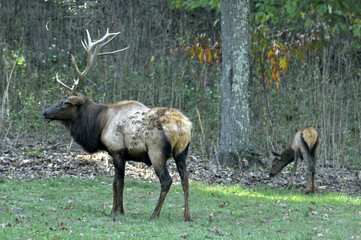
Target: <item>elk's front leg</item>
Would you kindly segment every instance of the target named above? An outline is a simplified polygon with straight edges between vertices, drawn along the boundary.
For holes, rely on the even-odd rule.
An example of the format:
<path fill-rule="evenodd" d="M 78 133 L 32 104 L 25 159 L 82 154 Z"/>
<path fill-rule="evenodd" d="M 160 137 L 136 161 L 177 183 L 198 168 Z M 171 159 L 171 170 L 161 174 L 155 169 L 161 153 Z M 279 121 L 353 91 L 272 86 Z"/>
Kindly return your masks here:
<path fill-rule="evenodd" d="M 123 198 L 124 181 L 125 171 L 125 161 L 122 156 L 121 154 L 116 154 L 114 155 L 113 156 L 113 160 L 115 169 L 115 173 L 113 181 L 113 203 L 112 214 L 116 215 L 120 214 L 124 215 Z"/>
<path fill-rule="evenodd" d="M 294 165 L 293 167 L 290 181 L 288 185 L 288 189 L 291 189 L 293 186 L 294 176 L 296 172 L 297 168 L 298 160 L 298 153 L 296 150 L 294 153 Z"/>

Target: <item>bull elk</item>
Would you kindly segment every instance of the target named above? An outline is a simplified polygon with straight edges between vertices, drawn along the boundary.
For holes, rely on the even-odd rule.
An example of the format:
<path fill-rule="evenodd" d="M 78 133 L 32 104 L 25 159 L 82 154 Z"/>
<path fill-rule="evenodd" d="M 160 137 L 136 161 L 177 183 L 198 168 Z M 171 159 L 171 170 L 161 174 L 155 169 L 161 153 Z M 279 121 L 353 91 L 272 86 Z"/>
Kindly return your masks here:
<path fill-rule="evenodd" d="M 161 191 L 157 204 L 151 218 L 158 218 L 163 204 L 171 185 L 172 181 L 166 166 L 166 162 L 170 157 L 174 158 L 180 176 L 184 194 L 185 207 L 184 216 L 185 221 L 191 221 L 188 204 L 189 190 L 188 175 L 186 167 L 186 162 L 191 136 L 191 122 L 180 111 L 170 108 L 149 108 L 137 101 L 123 101 L 113 104 L 99 104 L 92 101 L 82 94 L 77 92 L 80 85 L 85 78 L 98 56 L 113 54 L 122 51 L 123 49 L 111 52 L 99 53 L 100 49 L 111 41 L 118 33 L 111 33 L 107 30 L 106 34 L 98 40 L 93 42 L 87 29 L 88 42 L 82 41 L 87 57 L 87 65 L 84 71 L 80 72 L 73 56 L 72 61 L 79 78 L 74 83 L 73 87 L 66 86 L 57 76 L 57 80 L 60 84 L 71 92 L 57 103 L 43 112 L 44 118 L 49 121 L 57 120 L 68 128 L 73 139 L 83 147 L 87 152 L 92 153 L 101 150 L 107 151 L 112 156 L 115 169 L 113 184 L 113 201 L 112 214 L 124 214 L 123 201 L 124 178 L 126 161 L 131 160 L 141 162 L 152 165 L 160 181 Z"/>
<path fill-rule="evenodd" d="M 292 188 L 293 184 L 293 180 L 295 173 L 297 169 L 297 165 L 301 157 L 307 163 L 308 169 L 308 183 L 306 193 L 310 193 L 317 190 L 317 186 L 315 180 L 315 173 L 316 157 L 320 144 L 319 135 L 316 129 L 312 127 L 304 127 L 297 131 L 293 139 L 291 144 L 280 154 L 272 152 L 275 157 L 272 163 L 272 168 L 270 172 L 270 177 L 273 177 L 280 172 L 286 166 L 290 163 L 294 161 L 291 178 L 287 188 Z"/>

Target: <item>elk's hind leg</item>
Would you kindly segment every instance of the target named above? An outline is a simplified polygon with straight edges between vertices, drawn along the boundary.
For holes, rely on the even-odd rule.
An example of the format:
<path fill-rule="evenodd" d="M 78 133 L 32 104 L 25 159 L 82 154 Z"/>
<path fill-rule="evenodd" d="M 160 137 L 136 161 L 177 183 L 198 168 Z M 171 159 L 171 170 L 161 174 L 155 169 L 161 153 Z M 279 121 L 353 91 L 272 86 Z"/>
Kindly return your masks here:
<path fill-rule="evenodd" d="M 306 152 L 304 153 L 303 154 L 303 158 L 306 162 L 307 160 L 308 170 L 308 182 L 307 186 L 306 193 L 307 194 L 314 192 L 316 189 L 317 188 L 315 184 L 315 162 L 312 157 L 311 158 L 307 152 Z"/>
<path fill-rule="evenodd" d="M 319 139 L 316 143 L 316 145 L 312 148 L 311 155 L 311 159 L 313 166 L 312 183 L 313 183 L 312 190 L 313 192 L 317 190 L 318 188 L 318 187 L 315 180 L 315 173 L 316 173 L 315 169 L 317 160 L 317 156 L 319 149 L 320 144 Z"/>
<path fill-rule="evenodd" d="M 155 209 L 152 215 L 151 214 L 151 219 L 158 218 L 159 218 L 160 213 L 165 199 L 172 183 L 172 180 L 168 171 L 166 167 L 166 162 L 169 157 L 170 157 L 171 149 L 169 142 L 165 141 L 164 140 L 163 146 L 155 145 L 157 146 L 150 147 L 148 154 L 154 168 L 155 172 L 159 179 L 161 184 L 161 190 L 159 198 Z"/>
<path fill-rule="evenodd" d="M 312 183 L 311 192 L 315 192 L 318 188 L 318 187 L 315 180 L 315 173 L 316 159 L 313 155 L 311 158 L 312 165 L 311 170 L 312 170 L 311 173 L 311 181 Z"/>
<path fill-rule="evenodd" d="M 188 199 L 189 201 L 189 187 L 188 174 L 186 166 L 186 159 L 188 155 L 188 153 L 189 143 L 186 148 L 179 155 L 174 157 L 177 167 L 178 171 L 180 175 L 182 185 L 184 194 L 185 207 L 184 214 L 184 221 L 191 221 L 191 216 L 190 218 Z"/>

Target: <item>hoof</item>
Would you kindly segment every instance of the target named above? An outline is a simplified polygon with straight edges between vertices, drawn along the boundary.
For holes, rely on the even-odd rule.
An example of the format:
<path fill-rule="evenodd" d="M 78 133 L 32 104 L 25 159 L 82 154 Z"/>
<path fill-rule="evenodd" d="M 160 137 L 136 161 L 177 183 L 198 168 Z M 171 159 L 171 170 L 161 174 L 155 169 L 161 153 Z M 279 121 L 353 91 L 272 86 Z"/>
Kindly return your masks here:
<path fill-rule="evenodd" d="M 193 220 L 189 217 L 186 218 L 185 216 L 184 221 L 187 222 L 193 222 Z"/>
<path fill-rule="evenodd" d="M 306 194 L 314 193 L 316 190 L 316 188 L 310 188 L 306 190 L 305 193 Z"/>
<path fill-rule="evenodd" d="M 116 210 L 112 210 L 111 213 L 111 215 L 116 216 L 124 215 L 124 211 Z"/>
<path fill-rule="evenodd" d="M 153 215 L 150 217 L 150 220 L 154 220 L 159 219 L 159 216 Z"/>

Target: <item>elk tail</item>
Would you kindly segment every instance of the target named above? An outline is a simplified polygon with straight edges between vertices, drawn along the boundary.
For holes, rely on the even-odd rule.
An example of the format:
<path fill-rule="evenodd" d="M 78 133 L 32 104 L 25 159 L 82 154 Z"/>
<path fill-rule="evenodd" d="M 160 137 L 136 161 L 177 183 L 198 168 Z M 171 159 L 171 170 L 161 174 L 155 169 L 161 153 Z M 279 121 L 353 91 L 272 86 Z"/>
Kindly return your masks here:
<path fill-rule="evenodd" d="M 313 148 L 318 140 L 318 134 L 316 130 L 312 127 L 306 127 L 302 132 L 302 139 L 308 148 L 309 150 L 313 149 Z"/>
<path fill-rule="evenodd" d="M 170 142 L 172 147 L 173 152 L 173 156 L 175 157 L 182 153 L 186 149 L 189 144 L 191 140 L 191 134 L 192 124 L 188 118 L 183 115 L 179 110 L 173 109 L 167 108 L 169 109 L 164 109 L 164 112 L 160 118 L 160 122 L 163 127 L 165 133 L 167 138 Z"/>

